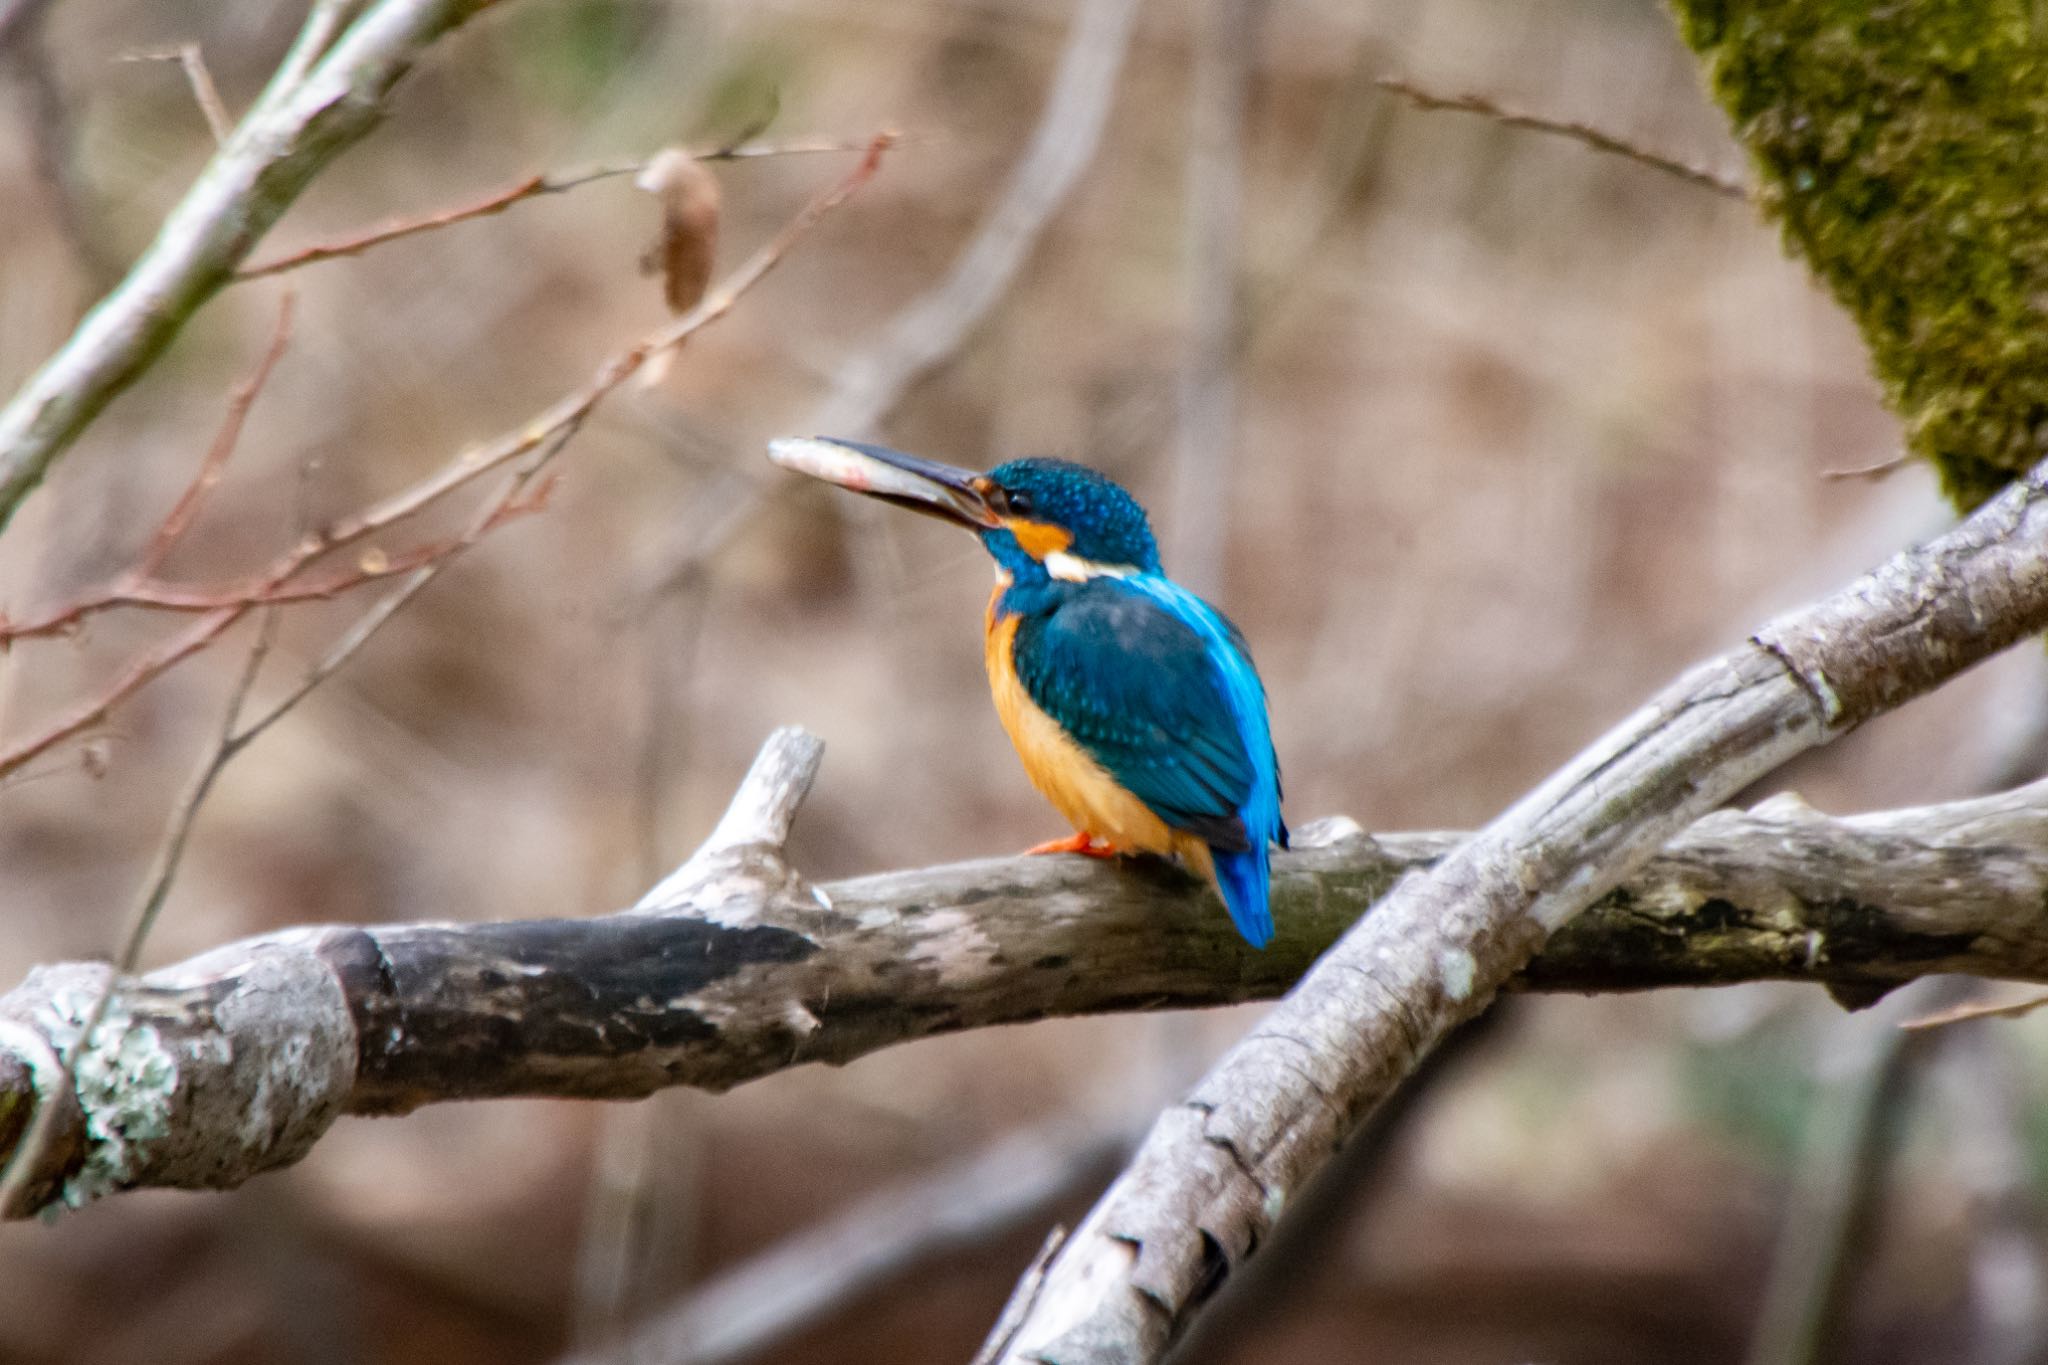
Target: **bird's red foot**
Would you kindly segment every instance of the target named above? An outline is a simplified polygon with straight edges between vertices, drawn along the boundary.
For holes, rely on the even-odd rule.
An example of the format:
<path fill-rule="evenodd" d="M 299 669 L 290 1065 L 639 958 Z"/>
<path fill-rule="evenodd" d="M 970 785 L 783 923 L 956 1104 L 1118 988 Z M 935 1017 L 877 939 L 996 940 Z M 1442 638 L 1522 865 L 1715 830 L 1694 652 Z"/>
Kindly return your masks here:
<path fill-rule="evenodd" d="M 1041 843 L 1026 850 L 1026 856 L 1044 854 L 1071 853 L 1106 859 L 1117 857 L 1118 851 L 1113 845 L 1084 831 L 1065 838 Z"/>

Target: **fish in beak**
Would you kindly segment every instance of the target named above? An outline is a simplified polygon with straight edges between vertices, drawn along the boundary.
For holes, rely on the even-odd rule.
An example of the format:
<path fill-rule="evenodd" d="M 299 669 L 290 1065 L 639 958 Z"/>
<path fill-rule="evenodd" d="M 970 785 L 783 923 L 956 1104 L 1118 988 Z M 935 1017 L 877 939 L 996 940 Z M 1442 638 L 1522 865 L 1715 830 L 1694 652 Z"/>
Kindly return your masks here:
<path fill-rule="evenodd" d="M 986 476 L 884 447 L 827 437 L 785 437 L 769 441 L 769 459 L 778 466 L 976 531 L 996 528 L 1003 523 L 989 500 L 995 487 Z"/>

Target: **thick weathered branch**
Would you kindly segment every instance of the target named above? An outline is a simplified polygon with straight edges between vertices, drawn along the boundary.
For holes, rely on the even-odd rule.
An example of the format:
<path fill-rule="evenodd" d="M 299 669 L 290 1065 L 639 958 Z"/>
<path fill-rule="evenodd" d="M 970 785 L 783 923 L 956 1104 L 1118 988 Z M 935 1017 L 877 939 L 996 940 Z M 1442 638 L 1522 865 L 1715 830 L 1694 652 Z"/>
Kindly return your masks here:
<path fill-rule="evenodd" d="M 120 285 L 95 308 L 60 351 L 41 368 L 0 412 L 0 529 L 58 456 L 117 394 L 135 380 L 202 304 L 223 286 L 269 228 L 327 163 L 373 128 L 383 111 L 385 98 L 425 48 L 481 8 L 488 0 L 379 0 L 324 54 L 311 53 L 303 40 L 274 85 L 211 162 Z M 309 36 L 329 25 L 334 7 L 320 2 L 308 24 Z M 295 79 L 296 64 L 303 52 L 312 65 Z"/>
<path fill-rule="evenodd" d="M 30 1190 L 35 1203 L 150 1185 L 225 1187 L 301 1156 L 338 1113 L 390 1113 L 445 1099 L 529 1094 L 625 1098 L 684 1083 L 718 1091 L 806 1061 L 841 1063 L 891 1044 L 942 1032 L 1065 1014 L 1220 1004 L 1278 996 L 1402 874 L 1434 863 L 1459 843 L 1458 834 L 1366 835 L 1342 819 L 1312 826 L 1276 867 L 1277 942 L 1265 953 L 1245 949 L 1209 893 L 1171 866 L 1022 857 L 890 874 L 810 888 L 788 868 L 778 849 L 820 757 L 815 739 L 787 730 L 773 737 L 707 844 L 630 912 L 588 920 L 305 928 L 248 939 L 122 985 L 78 1070 L 75 1102 L 60 1069 L 106 980 L 104 965 L 44 966 L 0 1002 L 0 1159 L 11 1153 L 34 1106 L 50 1095 L 63 1108 Z M 2048 980 L 2048 783 L 1995 798 L 1836 820 L 1790 800 L 1705 818 L 1552 943 L 1521 983 L 1535 989 L 1590 991 L 1777 978 L 1879 987 L 1937 971 Z"/>
<path fill-rule="evenodd" d="M 1737 649 L 1692 670 L 1424 874 L 1406 878 L 1177 1104 L 1165 1112 L 1125 1173 L 1047 1265 L 1020 1289 L 988 1354 L 1004 1362 L 1138 1362 L 1159 1359 L 1224 1277 L 1253 1251 L 1292 1197 L 1447 1031 L 1473 1017 L 1558 929 L 1640 867 L 1686 825 L 1796 754 L 1842 734 L 2048 624 L 2048 471 L 2038 467 L 1952 532 L 1896 558 L 1832 596 L 1771 623 Z"/>

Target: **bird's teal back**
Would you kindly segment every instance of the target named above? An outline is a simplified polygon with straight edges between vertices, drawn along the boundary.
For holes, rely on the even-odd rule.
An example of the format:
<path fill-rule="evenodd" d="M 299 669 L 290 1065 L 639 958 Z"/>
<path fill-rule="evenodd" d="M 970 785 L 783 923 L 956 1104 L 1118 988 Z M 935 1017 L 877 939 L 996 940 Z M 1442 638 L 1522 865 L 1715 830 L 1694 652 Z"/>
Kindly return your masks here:
<path fill-rule="evenodd" d="M 1261 947 L 1272 935 L 1268 895 L 1268 843 L 1285 841 L 1277 765 L 1269 732 L 1264 691 L 1239 634 L 1226 619 L 1190 592 L 1157 573 L 1136 573 L 1071 583 L 1049 582 L 1011 593 L 1021 613 L 1014 644 L 1014 666 L 1025 690 L 1104 770 L 1173 829 L 1193 835 L 1210 849 L 1217 883 L 1234 921 L 1247 940 Z"/>

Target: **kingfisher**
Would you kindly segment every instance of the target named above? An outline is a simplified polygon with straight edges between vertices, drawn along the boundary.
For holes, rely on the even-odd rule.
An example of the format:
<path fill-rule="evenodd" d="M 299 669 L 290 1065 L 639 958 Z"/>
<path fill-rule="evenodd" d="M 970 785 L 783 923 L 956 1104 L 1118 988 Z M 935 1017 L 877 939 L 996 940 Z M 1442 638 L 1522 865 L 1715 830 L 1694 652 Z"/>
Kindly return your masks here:
<path fill-rule="evenodd" d="M 974 531 L 995 562 L 997 580 L 985 614 L 985 662 L 996 708 L 1032 782 L 1077 832 L 1029 850 L 1106 857 L 1138 852 L 1173 857 L 1216 886 L 1239 933 L 1256 948 L 1270 942 L 1269 845 L 1289 842 L 1264 690 L 1240 631 L 1216 609 L 1165 575 L 1145 511 L 1124 487 L 1091 467 L 1049 457 L 1012 460 L 982 475 L 877 445 L 816 436 L 771 440 L 769 458 L 778 465 Z"/>

